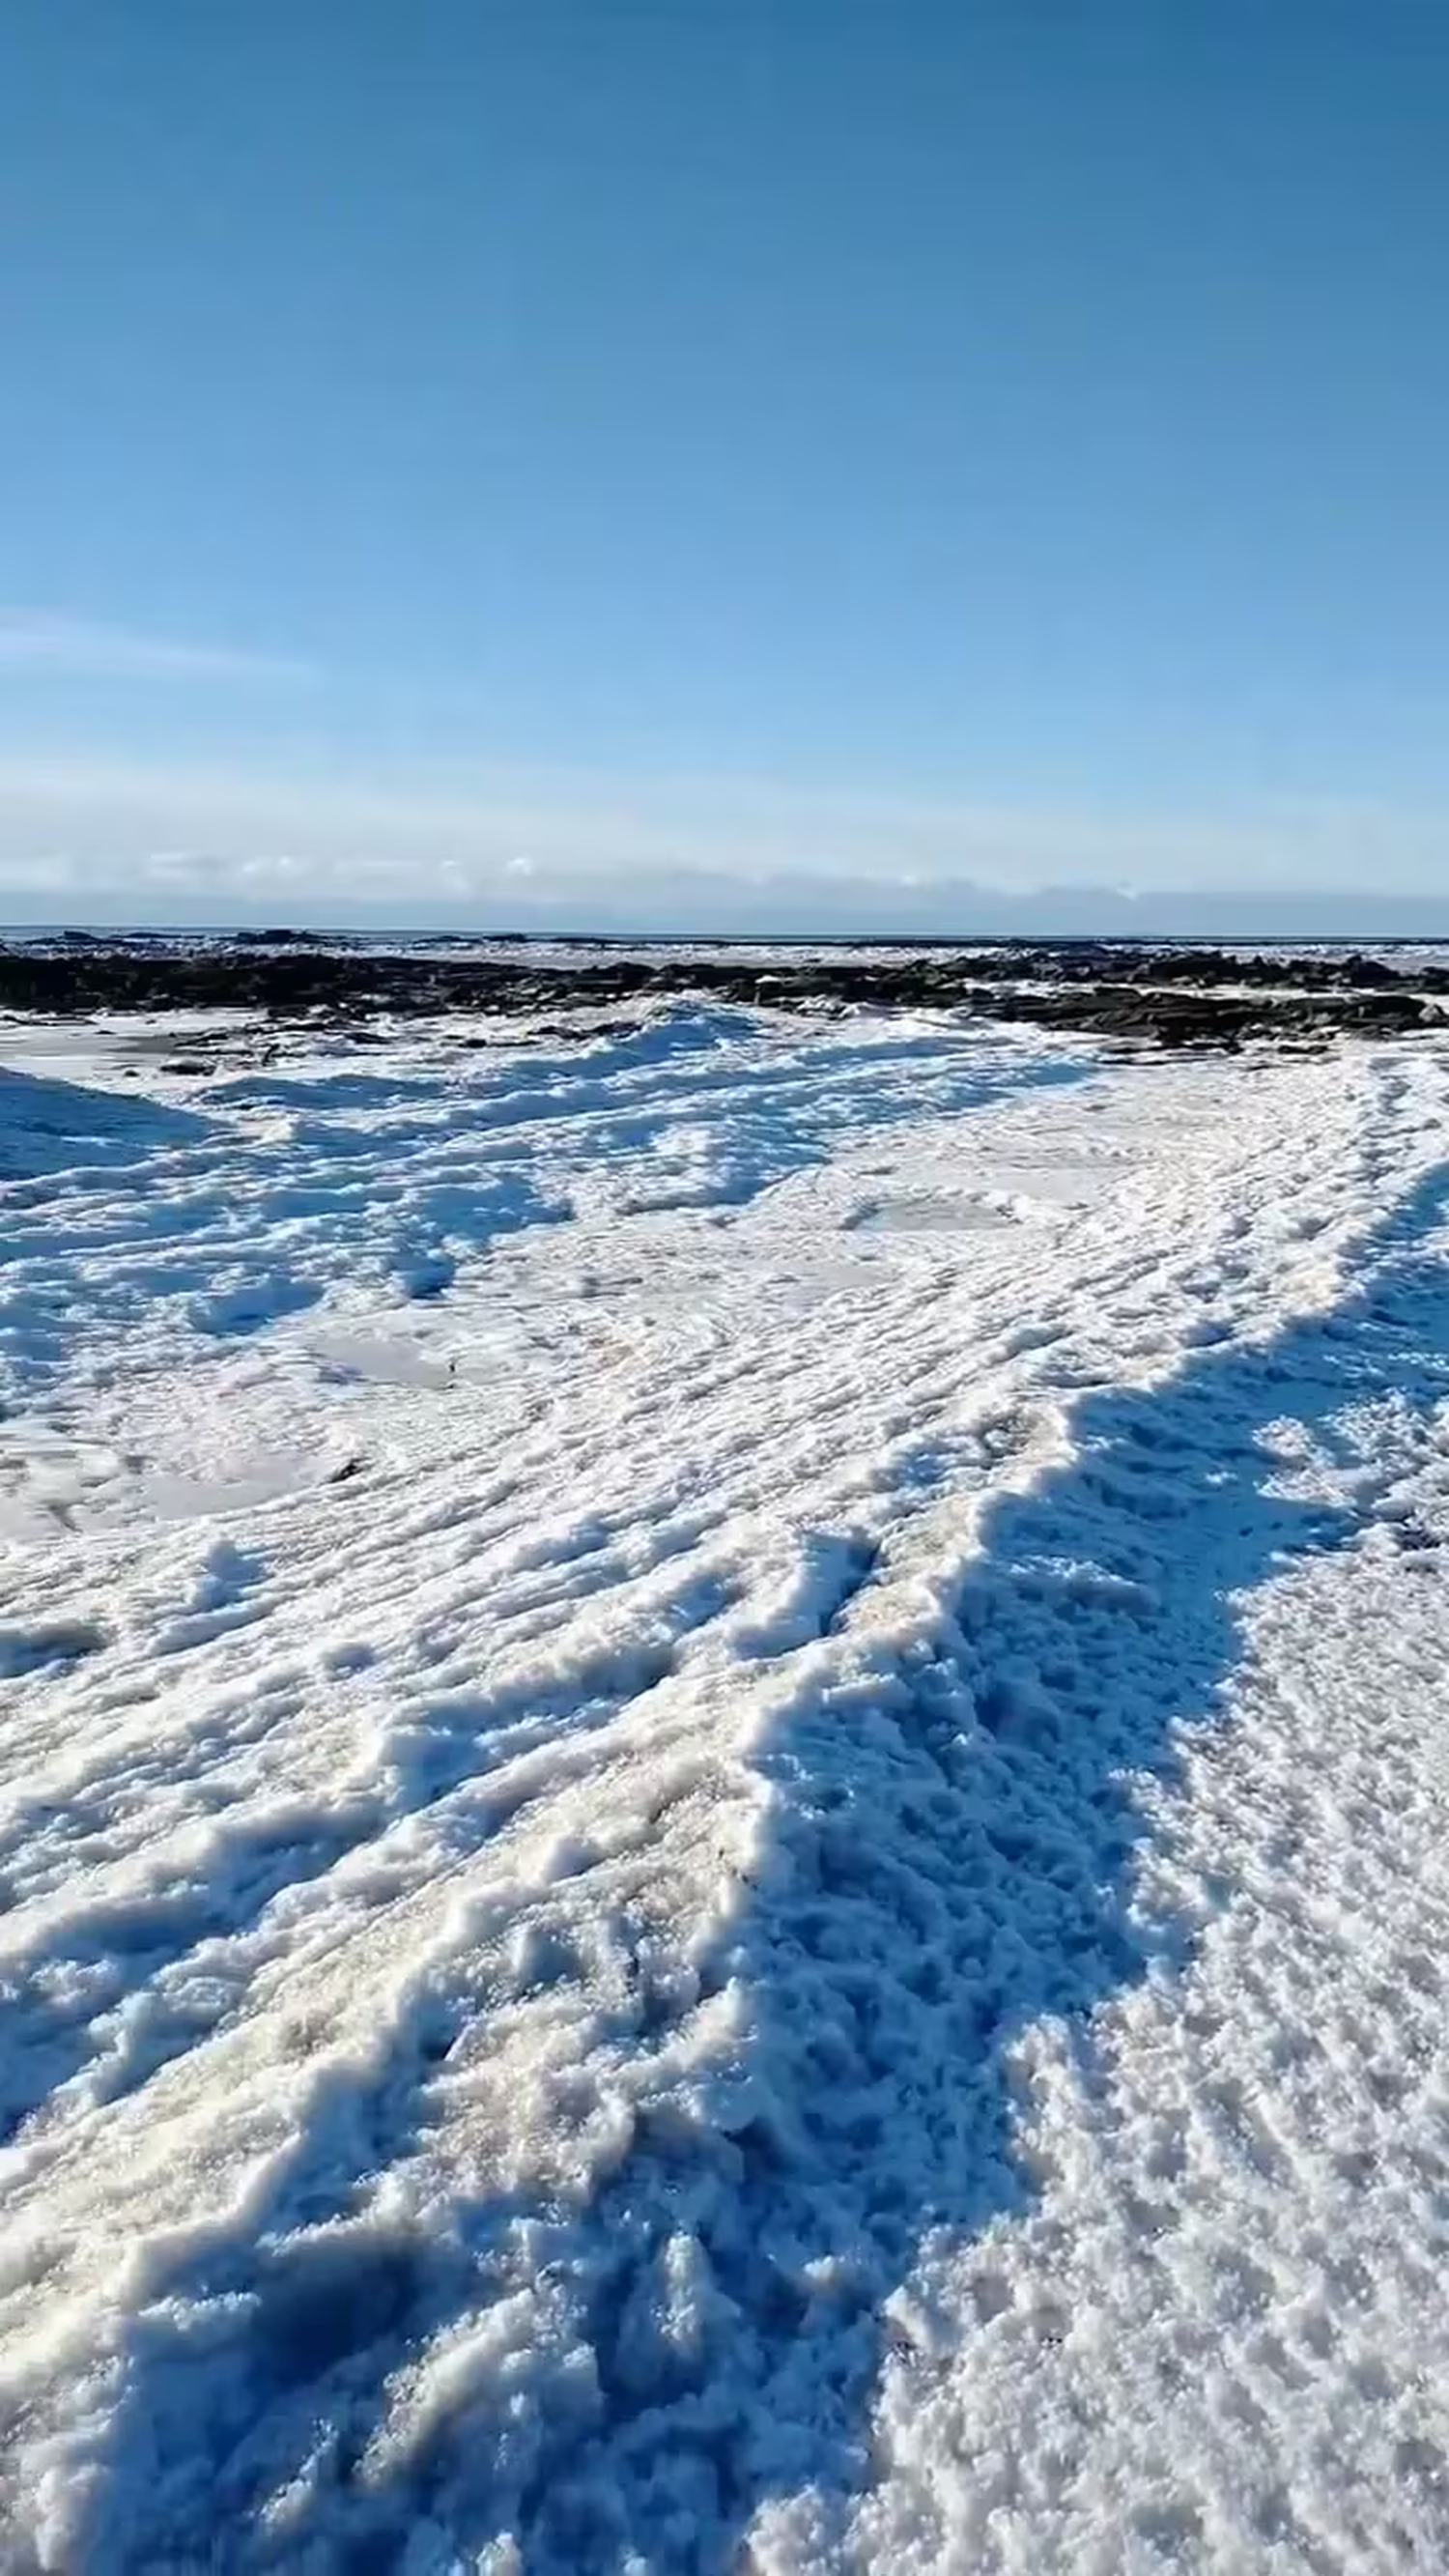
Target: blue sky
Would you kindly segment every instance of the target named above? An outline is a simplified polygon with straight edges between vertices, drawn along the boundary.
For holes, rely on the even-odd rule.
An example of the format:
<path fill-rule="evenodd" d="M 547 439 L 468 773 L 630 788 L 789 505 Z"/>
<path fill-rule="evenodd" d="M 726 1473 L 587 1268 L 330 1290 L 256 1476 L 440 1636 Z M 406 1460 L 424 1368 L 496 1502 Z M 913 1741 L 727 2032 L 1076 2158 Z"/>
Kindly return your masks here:
<path fill-rule="evenodd" d="M 976 914 L 1166 906 L 1370 917 L 1387 899 L 1449 909 L 1449 15 L 1432 0 L 1176 0 L 1174 4 L 845 0 L 429 0 L 426 7 L 36 0 L 0 25 L 0 912 L 336 915 L 970 926 Z"/>

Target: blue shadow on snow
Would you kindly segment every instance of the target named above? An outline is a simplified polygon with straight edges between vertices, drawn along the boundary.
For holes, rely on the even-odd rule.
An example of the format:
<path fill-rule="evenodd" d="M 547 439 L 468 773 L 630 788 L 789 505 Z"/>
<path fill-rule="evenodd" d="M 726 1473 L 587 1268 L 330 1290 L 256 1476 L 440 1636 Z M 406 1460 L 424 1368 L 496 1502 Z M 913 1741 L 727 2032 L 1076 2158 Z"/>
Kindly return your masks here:
<path fill-rule="evenodd" d="M 1424 1248 L 1444 1214 L 1449 1165 L 1425 1180 L 1365 1250 L 1360 1280 L 1337 1308 L 1258 1345 L 1204 1349 L 1157 1389 L 1089 1395 L 1077 1406 L 1072 1464 L 990 1513 L 981 1545 L 915 1638 L 801 1686 L 762 1757 L 774 1790 L 771 1842 L 746 1906 L 700 1974 L 699 1993 L 736 1989 L 748 2008 L 740 2062 L 687 2118 L 664 2082 L 610 2177 L 583 2202 L 458 2195 L 442 2229 L 363 2225 L 371 2181 L 434 2128 L 437 2064 L 488 1997 L 440 1990 L 365 2073 L 332 2083 L 240 2239 L 217 2231 L 177 2259 L 152 2309 L 126 2326 L 125 2383 L 96 2490 L 96 2531 L 124 2532 L 137 2569 L 189 2548 L 222 2569 L 315 2564 L 360 2570 L 442 2568 L 512 2532 L 527 2576 L 725 2576 L 759 2507 L 813 2483 L 827 2523 L 867 2481 L 870 2410 L 883 2356 L 881 2305 L 937 2228 L 966 2245 L 994 2218 L 1025 2207 L 1032 2185 L 1013 2157 L 1012 2043 L 1045 2013 L 1079 2024 L 1160 1958 L 1185 1957 L 1190 1935 L 1133 1912 L 1142 1776 L 1173 1777 L 1180 1724 L 1211 1719 L 1242 1652 L 1237 1599 L 1304 1553 L 1349 1547 L 1373 1510 L 1291 1498 L 1268 1434 L 1284 1418 L 1351 1459 L 1345 1411 L 1391 1393 L 1422 1413 L 1449 1391 L 1449 1266 Z M 387 2382 L 431 2338 L 523 2292 L 536 2303 L 507 2360 L 389 2462 L 367 2450 L 388 2410 Z M 676 2031 L 696 1995 L 669 1990 L 641 1933 L 635 1993 L 598 2037 L 636 2059 Z M 261 2513 L 267 2496 L 300 2477 L 286 2533 Z M 1433 1534 L 1405 1524 L 1403 1545 L 1432 1552 Z M 563 1947 L 547 1975 L 577 1973 Z"/>
<path fill-rule="evenodd" d="M 202 1143 L 214 1132 L 211 1120 L 193 1111 L 135 1094 L 89 1087 L 0 1064 L 0 1183 L 37 1178 L 49 1173 L 133 1166 L 143 1156 Z"/>

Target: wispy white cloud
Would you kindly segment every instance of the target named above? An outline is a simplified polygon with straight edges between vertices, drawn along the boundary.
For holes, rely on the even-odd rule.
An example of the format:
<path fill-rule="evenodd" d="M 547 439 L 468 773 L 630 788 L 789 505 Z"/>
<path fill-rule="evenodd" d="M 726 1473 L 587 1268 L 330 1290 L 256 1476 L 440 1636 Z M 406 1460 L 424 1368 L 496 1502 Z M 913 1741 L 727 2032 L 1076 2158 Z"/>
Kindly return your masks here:
<path fill-rule="evenodd" d="M 297 660 L 152 633 L 47 611 L 0 605 L 0 666 L 43 675 L 97 677 L 127 681 L 188 682 L 293 683 L 314 676 L 309 665 Z"/>
<path fill-rule="evenodd" d="M 763 782 L 446 774 L 336 778 L 214 773 L 89 760 L 0 760 L 0 909 L 79 919 L 255 916 L 341 920 L 363 916 L 675 926 L 995 926 L 1012 906 L 1089 927 L 1092 907 L 1115 920 L 1200 896 L 1260 913 L 1263 900 L 1336 905 L 1345 917 L 1368 887 L 1376 900 L 1428 894 L 1442 879 L 1443 826 L 1439 819 L 1322 804 L 1265 807 L 1210 819 L 1120 817 L 809 791 Z"/>

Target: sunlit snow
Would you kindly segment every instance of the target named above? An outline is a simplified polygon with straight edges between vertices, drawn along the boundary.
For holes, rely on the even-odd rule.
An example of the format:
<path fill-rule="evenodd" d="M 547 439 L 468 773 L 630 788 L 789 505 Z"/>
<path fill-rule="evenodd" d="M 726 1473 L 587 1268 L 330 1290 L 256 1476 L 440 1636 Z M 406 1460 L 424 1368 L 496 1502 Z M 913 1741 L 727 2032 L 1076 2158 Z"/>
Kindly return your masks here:
<path fill-rule="evenodd" d="M 1449 1705 L 1449 1058 L 1438 1044 L 1138 1062 L 946 1017 L 794 1019 L 662 1006 L 630 1033 L 415 1024 L 378 1044 L 297 1032 L 194 1074 L 177 1024 L 0 1029 L 0 2564 L 6 2571 L 403 2570 L 406 2576 L 804 2576 L 804 2571 L 1380 2570 L 1449 2564 Z"/>

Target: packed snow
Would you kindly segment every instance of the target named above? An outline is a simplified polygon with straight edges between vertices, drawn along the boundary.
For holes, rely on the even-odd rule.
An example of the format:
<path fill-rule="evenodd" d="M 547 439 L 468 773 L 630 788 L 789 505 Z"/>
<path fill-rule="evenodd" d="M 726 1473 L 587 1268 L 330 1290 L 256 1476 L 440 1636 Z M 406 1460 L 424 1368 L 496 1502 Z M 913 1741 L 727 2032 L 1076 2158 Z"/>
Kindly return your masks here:
<path fill-rule="evenodd" d="M 949 1016 L 804 1019 L 662 1007 L 630 1033 L 415 1024 L 378 1043 L 301 1031 L 190 1073 L 176 1025 L 0 1026 L 0 2562 L 7 2574 L 285 2569 L 435 2576 L 652 2576 L 1438 2569 L 1449 2563 L 1449 1159 L 1443 1043 L 1139 1062 Z"/>

